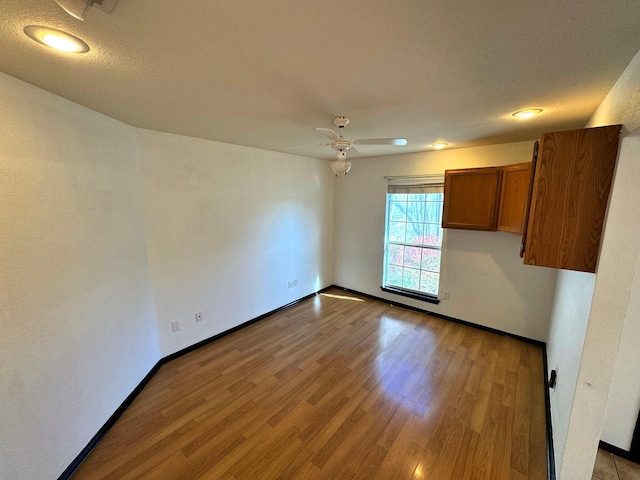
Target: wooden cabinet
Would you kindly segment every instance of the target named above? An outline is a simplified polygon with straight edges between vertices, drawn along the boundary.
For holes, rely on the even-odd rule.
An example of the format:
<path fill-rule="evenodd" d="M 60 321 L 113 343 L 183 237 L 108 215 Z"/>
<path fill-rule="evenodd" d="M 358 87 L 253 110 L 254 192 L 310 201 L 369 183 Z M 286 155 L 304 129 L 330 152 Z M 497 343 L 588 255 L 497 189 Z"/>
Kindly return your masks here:
<path fill-rule="evenodd" d="M 523 251 L 525 264 L 590 272 L 595 272 L 605 216 L 617 155 L 621 125 L 543 134 L 540 139 L 538 156 L 534 171 L 528 219 L 524 235 Z"/>
<path fill-rule="evenodd" d="M 498 214 L 497 230 L 519 234 L 523 232 L 524 220 L 529 191 L 531 174 L 531 162 L 516 164 L 502 167 L 502 177 L 500 199 Z"/>
<path fill-rule="evenodd" d="M 522 232 L 530 182 L 531 170 L 531 162 L 500 167 L 478 168 L 445 171 L 445 179 L 443 215 L 443 228 L 452 228 L 493 231 L 497 230 L 515 233 Z"/>
<path fill-rule="evenodd" d="M 498 167 L 489 167 L 458 170 L 445 170 L 444 200 L 443 209 L 443 228 L 451 228 L 492 231 L 496 229 L 496 225 L 502 174 L 502 169 Z"/>

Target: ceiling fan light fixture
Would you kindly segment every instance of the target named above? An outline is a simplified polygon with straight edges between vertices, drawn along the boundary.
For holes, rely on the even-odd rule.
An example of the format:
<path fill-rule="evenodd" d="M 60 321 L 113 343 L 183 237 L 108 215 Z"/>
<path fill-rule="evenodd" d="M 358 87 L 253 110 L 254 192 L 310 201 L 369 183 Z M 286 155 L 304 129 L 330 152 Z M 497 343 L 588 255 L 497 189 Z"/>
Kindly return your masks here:
<path fill-rule="evenodd" d="M 346 175 L 349 171 L 351 167 L 351 163 L 346 158 L 346 152 L 342 151 L 336 152 L 336 159 L 330 165 L 332 170 L 336 176 L 341 175 Z"/>
<path fill-rule="evenodd" d="M 349 171 L 351 167 L 351 162 L 345 159 L 346 160 L 334 160 L 331 164 L 331 170 L 337 175 L 335 176 L 342 175 L 346 175 Z"/>
<path fill-rule="evenodd" d="M 431 147 L 438 150 L 444 149 L 445 147 L 449 146 L 449 144 L 445 142 L 438 142 L 433 144 L 432 143 Z"/>
<path fill-rule="evenodd" d="M 520 119 L 528 119 L 533 117 L 543 112 L 543 109 L 537 108 L 533 108 L 535 109 L 526 109 L 517 111 L 513 113 L 512 112 L 512 116 Z"/>
<path fill-rule="evenodd" d="M 24 28 L 24 33 L 35 41 L 51 48 L 69 53 L 86 53 L 90 49 L 87 43 L 75 36 L 59 30 L 48 27 L 34 25 L 30 25 Z"/>

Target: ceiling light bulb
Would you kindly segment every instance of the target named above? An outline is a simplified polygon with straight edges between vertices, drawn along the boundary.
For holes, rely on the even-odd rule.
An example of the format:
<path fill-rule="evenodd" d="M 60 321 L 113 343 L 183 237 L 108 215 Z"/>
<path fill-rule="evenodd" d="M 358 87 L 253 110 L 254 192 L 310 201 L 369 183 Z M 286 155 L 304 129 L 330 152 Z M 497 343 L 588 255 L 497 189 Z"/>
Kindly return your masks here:
<path fill-rule="evenodd" d="M 53 48 L 64 51 L 71 52 L 77 52 L 79 48 L 78 44 L 72 41 L 67 38 L 63 37 L 53 34 L 46 34 L 42 36 L 43 42 L 47 45 Z"/>
<path fill-rule="evenodd" d="M 434 149 L 438 149 L 439 150 L 449 146 L 449 144 L 444 142 L 439 142 L 431 145 Z"/>
<path fill-rule="evenodd" d="M 89 46 L 83 41 L 77 37 L 62 31 L 47 27 L 31 25 L 24 28 L 24 33 L 34 40 L 49 47 L 62 51 L 70 53 L 84 53 L 89 51 Z"/>
<path fill-rule="evenodd" d="M 528 119 L 542 112 L 544 110 L 540 109 L 524 109 L 526 110 L 522 110 L 512 113 L 512 116 L 522 119 Z"/>

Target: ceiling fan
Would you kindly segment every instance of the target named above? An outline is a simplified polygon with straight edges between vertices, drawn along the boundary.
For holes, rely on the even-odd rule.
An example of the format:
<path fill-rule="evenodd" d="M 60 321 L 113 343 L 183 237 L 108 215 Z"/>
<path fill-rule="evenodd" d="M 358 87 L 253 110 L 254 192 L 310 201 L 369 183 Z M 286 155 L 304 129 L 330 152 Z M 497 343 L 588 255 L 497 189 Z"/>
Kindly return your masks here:
<path fill-rule="evenodd" d="M 339 128 L 339 134 L 331 129 L 318 127 L 314 129 L 319 133 L 329 138 L 332 142 L 300 147 L 287 148 L 286 150 L 322 146 L 329 146 L 336 151 L 336 160 L 331 163 L 331 168 L 336 175 L 341 174 L 346 175 L 351 167 L 351 163 L 347 159 L 347 150 L 351 149 L 357 153 L 360 153 L 353 145 L 381 145 L 404 146 L 408 144 L 406 138 L 386 138 L 364 139 L 359 139 L 351 141 L 347 140 L 343 137 L 343 129 L 349 122 L 349 118 L 341 116 L 334 118 L 333 123 Z"/>

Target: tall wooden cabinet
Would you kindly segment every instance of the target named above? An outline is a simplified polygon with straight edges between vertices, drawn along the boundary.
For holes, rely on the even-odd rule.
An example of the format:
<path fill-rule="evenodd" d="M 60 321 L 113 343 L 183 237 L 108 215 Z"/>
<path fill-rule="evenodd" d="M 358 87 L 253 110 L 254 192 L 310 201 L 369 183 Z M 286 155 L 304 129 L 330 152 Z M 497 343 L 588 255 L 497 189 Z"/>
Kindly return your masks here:
<path fill-rule="evenodd" d="M 532 182 L 532 190 L 527 225 L 523 240 L 524 264 L 591 272 L 595 272 L 608 200 L 617 156 L 621 125 L 584 129 L 542 134 L 539 144 L 539 149 Z"/>

